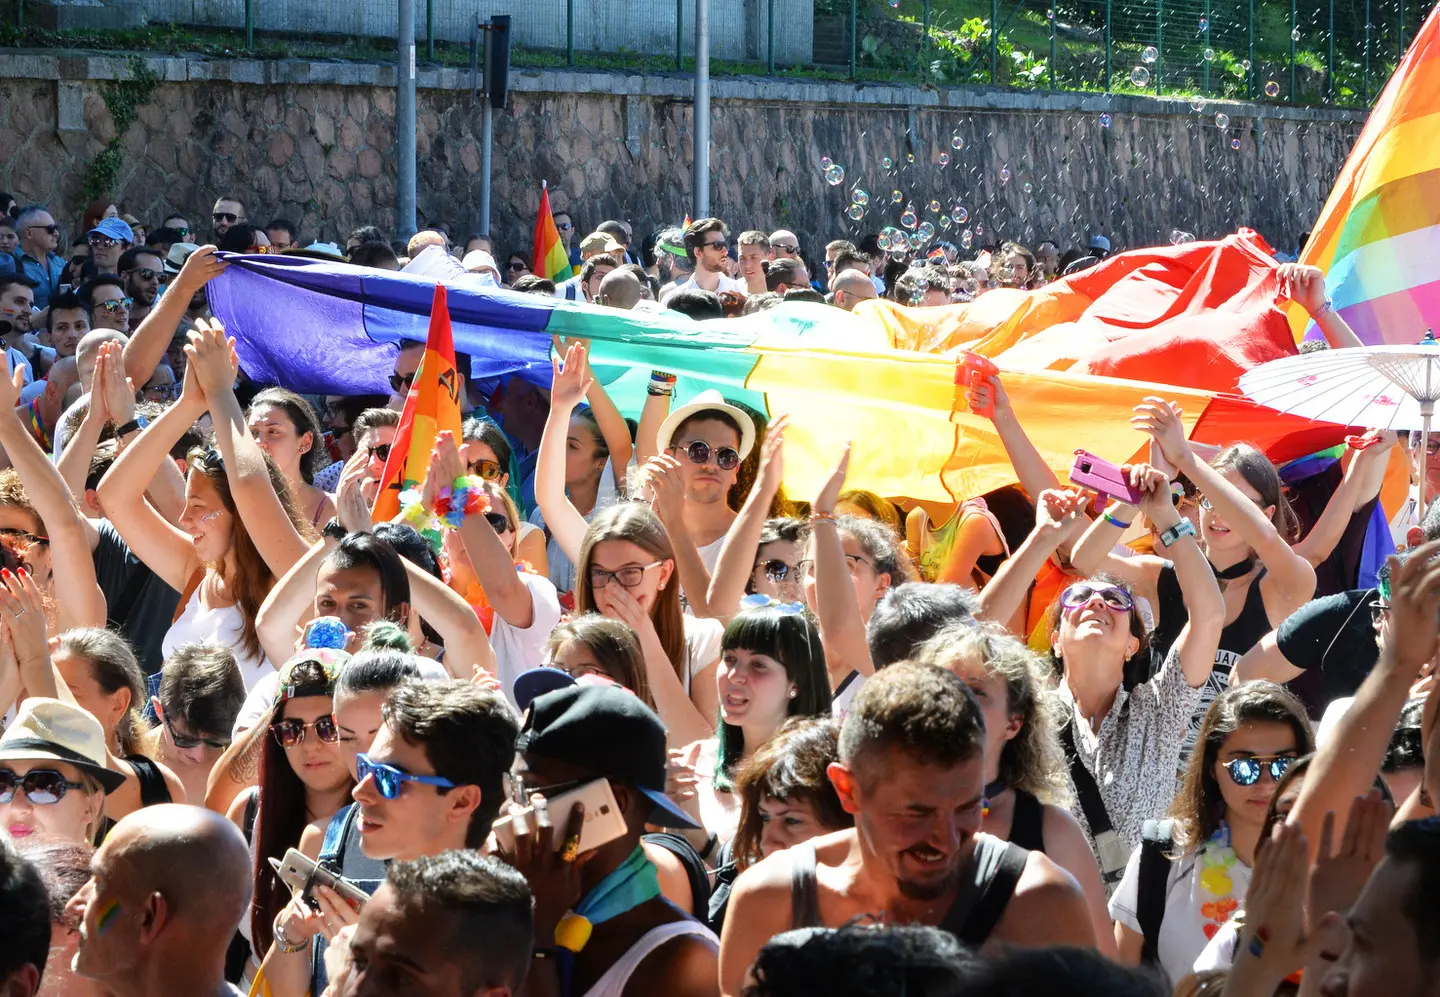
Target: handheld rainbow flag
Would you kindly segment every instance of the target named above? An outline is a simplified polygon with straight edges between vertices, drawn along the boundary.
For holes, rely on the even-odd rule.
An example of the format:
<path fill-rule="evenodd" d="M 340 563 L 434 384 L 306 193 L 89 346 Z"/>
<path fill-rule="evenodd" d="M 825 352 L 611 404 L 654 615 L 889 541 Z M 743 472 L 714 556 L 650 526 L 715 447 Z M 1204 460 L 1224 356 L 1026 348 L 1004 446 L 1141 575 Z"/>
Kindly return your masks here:
<path fill-rule="evenodd" d="M 436 283 L 434 291 L 426 349 L 409 391 L 372 510 L 372 521 L 380 522 L 392 520 L 400 511 L 399 498 L 403 490 L 420 487 L 428 469 L 436 436 L 443 430 L 450 430 L 458 442 L 461 436 L 460 393 L 463 385 L 457 371 L 445 285 Z"/>
<path fill-rule="evenodd" d="M 1321 267 L 1333 305 L 1366 344 L 1415 344 L 1429 328 L 1440 328 L 1440 11 L 1433 9 L 1378 99 L 1339 176 L 1299 261 Z M 1297 342 L 1313 327 L 1303 309 L 1293 303 L 1287 312 Z"/>
<path fill-rule="evenodd" d="M 554 220 L 548 196 L 548 182 L 542 180 L 542 190 L 533 237 L 533 273 L 556 282 L 567 280 L 573 276 L 573 271 Z"/>

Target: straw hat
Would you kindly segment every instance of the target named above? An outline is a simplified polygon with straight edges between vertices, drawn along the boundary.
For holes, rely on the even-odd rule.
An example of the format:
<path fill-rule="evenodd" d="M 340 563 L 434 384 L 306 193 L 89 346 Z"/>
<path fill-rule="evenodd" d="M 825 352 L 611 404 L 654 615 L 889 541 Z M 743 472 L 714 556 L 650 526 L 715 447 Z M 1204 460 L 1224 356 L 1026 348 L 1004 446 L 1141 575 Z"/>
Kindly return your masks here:
<path fill-rule="evenodd" d="M 104 729 L 93 715 L 77 706 L 54 699 L 37 697 L 24 700 L 14 723 L 0 737 L 0 760 L 57 761 L 70 764 L 96 779 L 107 793 L 113 793 L 124 784 L 126 776 L 105 766 L 108 757 Z"/>

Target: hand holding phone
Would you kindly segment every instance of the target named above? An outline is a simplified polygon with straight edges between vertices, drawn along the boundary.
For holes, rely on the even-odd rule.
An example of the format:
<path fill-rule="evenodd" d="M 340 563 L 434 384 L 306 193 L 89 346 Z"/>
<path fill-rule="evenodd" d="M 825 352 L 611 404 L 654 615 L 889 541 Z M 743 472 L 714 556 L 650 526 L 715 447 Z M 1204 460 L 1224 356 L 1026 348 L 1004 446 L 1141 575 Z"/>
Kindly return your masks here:
<path fill-rule="evenodd" d="M 584 804 L 584 820 L 576 854 L 583 853 L 624 836 L 627 831 L 627 825 L 615 799 L 609 781 L 603 777 L 546 800 L 546 804 L 554 820 L 561 824 L 577 802 Z M 517 834 L 527 834 L 534 829 L 534 809 L 527 806 L 503 815 L 493 823 L 492 830 L 503 851 L 514 853 Z M 564 846 L 563 835 L 557 832 L 552 839 L 553 850 L 558 851 Z"/>
<path fill-rule="evenodd" d="M 298 850 L 291 847 L 280 861 L 272 857 L 268 860 L 280 880 L 288 886 L 294 895 L 301 897 L 312 910 L 320 910 L 319 902 L 314 895 L 314 887 L 327 886 L 358 914 L 370 897 L 357 886 L 320 865 Z"/>
<path fill-rule="evenodd" d="M 1083 449 L 1077 449 L 1069 475 L 1071 483 L 1092 489 L 1103 499 L 1108 496 L 1138 507 L 1144 498 L 1144 494 L 1132 485 L 1122 468 Z"/>

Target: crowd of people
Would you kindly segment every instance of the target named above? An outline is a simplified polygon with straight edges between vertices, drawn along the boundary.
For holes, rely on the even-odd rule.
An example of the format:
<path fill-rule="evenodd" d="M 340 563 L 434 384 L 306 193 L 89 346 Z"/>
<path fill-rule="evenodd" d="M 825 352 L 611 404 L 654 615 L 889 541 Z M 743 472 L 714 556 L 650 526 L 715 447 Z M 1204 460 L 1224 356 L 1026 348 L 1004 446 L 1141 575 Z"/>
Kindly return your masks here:
<path fill-rule="evenodd" d="M 0 990 L 15 997 L 364 994 L 747 997 L 1073 994 L 1369 997 L 1440 994 L 1440 745 L 1433 669 L 1440 646 L 1440 505 L 1401 504 L 1377 539 L 1397 551 L 1372 578 L 1363 558 L 1392 454 L 1404 452 L 1414 495 L 1437 494 L 1440 446 L 1373 430 L 1299 474 L 1240 439 L 1218 450 L 1191 444 L 1175 404 L 1153 396 L 1133 410 L 1139 461 L 1121 467 L 1130 493 L 1108 500 L 1058 478 L 1030 441 L 997 373 L 965 389 L 1008 452 L 1017 483 L 942 510 L 850 480 L 847 449 L 812 496 L 785 492 L 786 422 L 707 390 L 679 404 L 675 375 L 653 370 L 639 418 L 627 418 L 590 370 L 586 342 L 556 342 L 551 385 L 466 379 L 462 433 L 438 433 L 424 480 L 389 521 L 371 516 L 426 344 L 401 343 L 387 394 L 315 397 L 249 378 L 205 295 L 229 251 L 286 252 L 392 270 L 434 245 L 510 290 L 719 320 L 800 299 L 850 309 L 877 295 L 919 307 L 968 300 L 995 286 L 1031 288 L 1099 261 L 1111 247 L 1098 235 L 1083 252 L 1001 243 L 966 259 L 943 243 L 922 260 L 868 240 L 832 242 L 810 263 L 792 231 L 740 233 L 709 217 L 633 245 L 630 224 L 609 220 L 581 239 L 570 213 L 554 218 L 577 275 L 557 286 L 517 251 L 500 267 L 488 240 L 429 229 L 398 245 L 370 227 L 340 244 L 303 243 L 287 221 L 254 226 L 236 198 L 215 202 L 209 239 L 177 214 L 150 228 L 104 201 L 89 206 L 67 260 L 54 216 L 0 195 L 0 449 Z M 1336 349 L 1358 345 L 1312 268 L 1286 263 L 1280 281 Z"/>

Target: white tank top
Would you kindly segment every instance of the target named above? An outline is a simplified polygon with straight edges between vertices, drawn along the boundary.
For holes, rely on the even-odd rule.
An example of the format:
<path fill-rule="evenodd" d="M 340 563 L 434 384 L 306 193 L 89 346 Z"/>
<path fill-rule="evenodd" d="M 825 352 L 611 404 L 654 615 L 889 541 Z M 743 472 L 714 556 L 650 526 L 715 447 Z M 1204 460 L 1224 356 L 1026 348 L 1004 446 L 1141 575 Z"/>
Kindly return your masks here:
<path fill-rule="evenodd" d="M 166 659 L 180 647 L 187 644 L 198 644 L 228 647 L 234 655 L 248 691 L 264 676 L 275 672 L 275 667 L 266 656 L 252 657 L 243 650 L 242 639 L 244 620 L 238 605 L 206 609 L 201 607 L 200 596 L 201 586 L 197 586 L 180 616 L 166 633 L 162 642 L 162 652 Z"/>
<path fill-rule="evenodd" d="M 673 938 L 689 935 L 700 937 L 717 953 L 719 942 L 715 935 L 702 923 L 692 920 L 684 920 L 657 926 L 644 935 L 586 992 L 585 997 L 621 997 L 631 975 L 641 962 L 656 949 Z"/>

